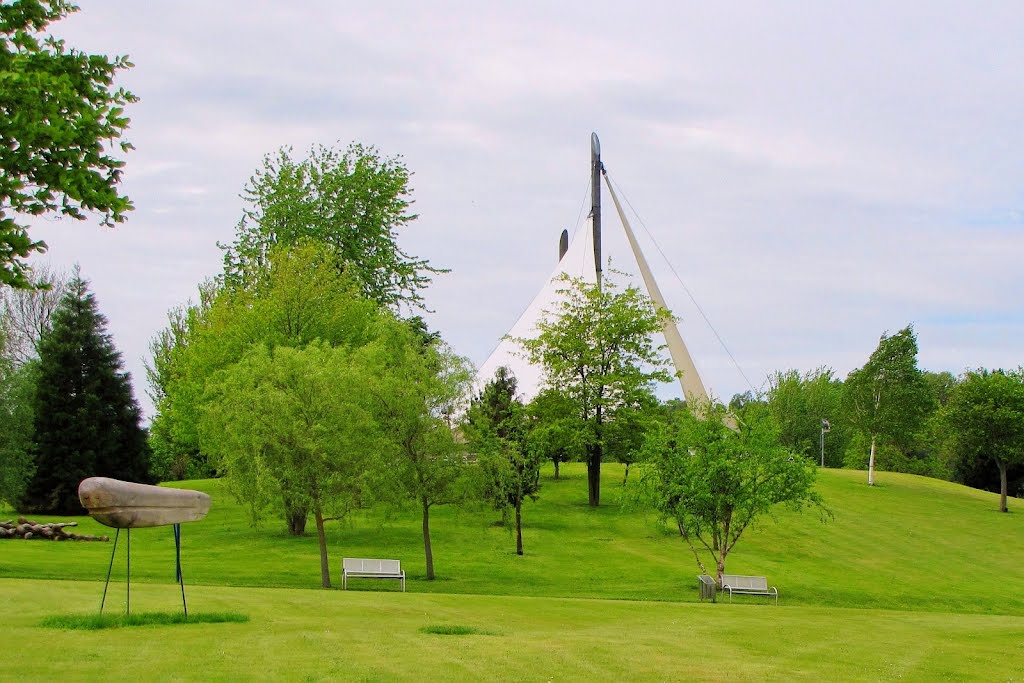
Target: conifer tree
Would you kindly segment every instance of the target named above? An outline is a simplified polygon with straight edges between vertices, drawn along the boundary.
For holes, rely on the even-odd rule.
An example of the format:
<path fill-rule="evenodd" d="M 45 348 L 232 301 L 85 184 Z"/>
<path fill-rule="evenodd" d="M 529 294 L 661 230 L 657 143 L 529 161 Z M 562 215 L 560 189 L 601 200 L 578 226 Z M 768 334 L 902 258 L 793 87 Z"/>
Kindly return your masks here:
<path fill-rule="evenodd" d="M 54 314 L 52 330 L 40 341 L 38 379 L 34 425 L 35 475 L 29 484 L 22 502 L 22 508 L 28 511 L 61 514 L 81 514 L 76 488 L 82 479 L 92 476 L 104 476 L 150 484 L 149 461 L 150 453 L 144 430 L 140 426 L 141 413 L 132 393 L 129 374 L 124 372 L 121 358 L 106 330 L 107 319 L 99 313 L 94 295 L 89 293 L 87 283 L 76 275 Z"/>

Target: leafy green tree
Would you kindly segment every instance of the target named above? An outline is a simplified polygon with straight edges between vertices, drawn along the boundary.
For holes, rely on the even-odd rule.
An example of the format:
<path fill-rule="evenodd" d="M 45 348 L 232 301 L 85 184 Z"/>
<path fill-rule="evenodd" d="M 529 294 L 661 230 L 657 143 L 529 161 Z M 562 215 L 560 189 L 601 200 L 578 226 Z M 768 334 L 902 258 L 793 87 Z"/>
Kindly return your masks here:
<path fill-rule="evenodd" d="M 528 418 L 527 444 L 529 449 L 541 457 L 552 461 L 556 480 L 560 478 L 560 464 L 581 458 L 585 451 L 585 437 L 571 399 L 557 389 L 548 388 L 540 391 L 526 407 Z"/>
<path fill-rule="evenodd" d="M 813 462 L 780 445 L 777 428 L 767 411 L 759 410 L 741 414 L 735 429 L 731 428 L 727 409 L 722 406 L 707 406 L 700 411 L 701 420 L 688 411 L 676 414 L 669 425 L 654 430 L 645 442 L 638 485 L 633 494 L 636 499 L 654 507 L 663 519 L 674 523 L 693 554 L 701 573 L 707 574 L 705 556 L 716 567 L 719 584 L 725 571 L 727 558 L 746 529 L 775 505 L 785 504 L 797 510 L 811 505 L 825 510 L 821 497 L 814 489 L 816 471 Z"/>
<path fill-rule="evenodd" d="M 34 416 L 34 394 L 38 367 L 34 362 L 15 367 L 0 354 L 0 423 L 3 427 L 0 431 L 0 501 L 14 507 L 19 503 L 27 485 L 35 471 L 32 443 Z"/>
<path fill-rule="evenodd" d="M 1024 465 L 1024 368 L 1013 371 L 979 369 L 966 373 L 962 381 L 952 392 L 942 415 L 949 429 L 957 456 L 966 463 L 996 464 L 1000 478 L 1000 512 L 1007 512 L 1007 469 L 1013 465 Z"/>
<path fill-rule="evenodd" d="M 912 326 L 908 326 L 891 336 L 883 334 L 876 349 L 864 366 L 851 372 L 845 383 L 844 401 L 853 425 L 870 444 L 868 483 L 873 486 L 877 442 L 882 438 L 895 445 L 907 444 L 922 426 L 925 419 L 933 407 L 928 387 L 917 365 L 918 345 Z"/>
<path fill-rule="evenodd" d="M 106 330 L 106 319 L 99 313 L 95 299 L 81 278 L 77 277 L 69 283 L 67 293 L 54 314 L 52 329 L 41 341 L 34 419 L 34 448 L 36 455 L 36 471 L 25 492 L 21 507 L 29 511 L 62 514 L 81 514 L 76 488 L 82 479 L 93 476 L 104 476 L 144 483 L 151 482 L 149 467 L 150 453 L 145 432 L 140 424 L 141 413 L 132 393 L 130 377 L 123 369 L 121 358 Z"/>
<path fill-rule="evenodd" d="M 160 382 L 151 388 L 162 393 L 153 427 L 153 435 L 159 444 L 169 444 L 173 453 L 201 463 L 210 457 L 201 447 L 198 429 L 204 405 L 207 384 L 217 372 L 237 362 L 254 344 L 263 344 L 272 349 L 281 346 L 301 348 L 318 339 L 332 346 L 359 346 L 371 340 L 378 315 L 378 305 L 361 297 L 350 279 L 335 268 L 331 248 L 310 241 L 291 248 L 281 247 L 271 251 L 267 269 L 260 281 L 245 289 L 220 288 L 202 294 L 200 304 L 188 309 L 181 336 L 167 343 L 157 340 L 152 366 Z M 290 532 L 296 535 L 304 533 L 307 516 L 305 509 L 285 499 L 284 504 Z M 164 459 L 176 457 L 161 453 Z"/>
<path fill-rule="evenodd" d="M 137 100 L 133 94 L 113 85 L 116 73 L 132 66 L 127 58 L 88 54 L 66 46 L 64 40 L 39 35 L 51 25 L 79 8 L 63 0 L 20 0 L 0 3 L 0 155 L 0 283 L 20 288 L 31 287 L 26 260 L 32 253 L 45 251 L 46 243 L 29 238 L 29 218 L 54 213 L 82 220 L 89 211 L 101 214 L 104 226 L 122 222 L 132 206 L 128 198 L 117 194 L 124 162 L 106 152 L 112 145 L 125 152 L 132 146 L 120 138 L 130 122 L 124 114 L 124 106 Z"/>
<path fill-rule="evenodd" d="M 361 400 L 362 374 L 372 369 L 352 365 L 352 350 L 314 342 L 302 349 L 279 346 L 272 351 L 263 345 L 254 345 L 239 361 L 220 372 L 210 384 L 201 427 L 203 449 L 215 455 L 233 494 L 248 506 L 254 523 L 258 522 L 265 510 L 285 497 L 314 514 L 320 553 L 322 587 L 331 588 L 325 522 L 343 518 L 358 502 L 373 431 L 372 421 Z"/>
<path fill-rule="evenodd" d="M 537 500 L 540 487 L 540 453 L 527 448 L 527 419 L 525 407 L 517 396 L 517 380 L 508 368 L 502 366 L 472 401 L 466 416 L 464 431 L 468 436 L 469 445 L 477 453 L 481 469 L 484 474 L 484 496 L 501 512 L 506 523 L 509 509 L 515 513 L 516 554 L 523 555 L 522 524 L 522 506 L 527 499 Z"/>
<path fill-rule="evenodd" d="M 796 370 L 777 372 L 769 378 L 769 387 L 766 398 L 769 410 L 779 426 L 781 444 L 796 452 L 821 458 L 823 420 L 828 422 L 826 438 L 826 463 L 832 466 L 840 466 L 849 438 L 849 429 L 843 407 L 843 383 L 833 376 L 831 369 L 822 367 L 802 375 Z"/>
<path fill-rule="evenodd" d="M 658 400 L 652 392 L 645 392 L 638 395 L 636 404 L 621 406 L 616 412 L 615 419 L 605 424 L 605 455 L 625 465 L 623 487 L 627 484 L 631 465 L 638 461 L 640 452 L 649 431 L 665 420 L 665 415 Z"/>
<path fill-rule="evenodd" d="M 600 471 L 605 449 L 605 424 L 616 419 L 619 409 L 636 404 L 653 382 L 672 380 L 667 370 L 668 360 L 660 356 L 651 336 L 662 329 L 661 317 L 671 314 L 665 311 L 656 311 L 649 298 L 632 285 L 620 291 L 612 278 L 605 279 L 603 289 L 582 279 L 564 277 L 560 301 L 537 326 L 537 338 L 520 340 L 532 362 L 544 366 L 546 387 L 558 389 L 571 403 L 586 446 L 589 504 L 596 507 L 600 502 Z"/>
<path fill-rule="evenodd" d="M 268 155 L 241 195 L 248 205 L 237 227 L 235 242 L 224 246 L 224 282 L 231 288 L 244 287 L 261 276 L 267 265 L 271 250 L 277 245 L 295 245 L 308 239 L 331 247 L 336 264 L 356 282 L 364 296 L 392 309 L 401 304 L 421 306 L 420 292 L 440 270 L 430 266 L 428 261 L 407 255 L 398 245 L 398 233 L 417 217 L 409 211 L 411 203 L 410 173 L 399 158 L 383 158 L 374 147 L 352 144 L 343 151 L 321 146 L 312 147 L 306 159 L 294 160 L 290 148 L 281 148 L 274 156 Z"/>
<path fill-rule="evenodd" d="M 378 445 L 381 461 L 372 474 L 374 496 L 397 505 L 412 499 L 420 507 L 427 580 L 436 578 L 430 532 L 430 511 L 435 506 L 462 502 L 467 495 L 465 447 L 455 439 L 449 420 L 455 406 L 467 395 L 471 374 L 466 361 L 454 354 L 439 342 L 428 344 L 406 324 L 396 321 L 382 327 L 381 343 L 366 346 L 357 353 L 356 362 L 371 368 L 381 368 L 363 386 L 380 431 Z"/>

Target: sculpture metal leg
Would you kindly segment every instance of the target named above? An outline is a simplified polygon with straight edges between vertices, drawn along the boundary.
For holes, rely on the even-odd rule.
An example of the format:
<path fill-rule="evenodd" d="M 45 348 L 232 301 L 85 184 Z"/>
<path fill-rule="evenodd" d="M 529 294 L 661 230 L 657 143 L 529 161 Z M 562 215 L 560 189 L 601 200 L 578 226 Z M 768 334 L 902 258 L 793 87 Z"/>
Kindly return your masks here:
<path fill-rule="evenodd" d="M 180 555 L 181 555 L 181 533 L 180 524 L 174 524 L 174 530 L 176 553 L 176 580 L 180 583 L 184 614 L 187 621 L 187 607 Z"/>
<path fill-rule="evenodd" d="M 100 614 L 102 615 L 104 607 L 106 594 L 108 588 L 112 570 L 112 565 L 113 563 L 118 541 L 120 529 L 118 528 L 115 535 L 115 541 L 113 547 L 109 566 L 108 567 L 108 573 L 106 579 L 101 605 Z"/>

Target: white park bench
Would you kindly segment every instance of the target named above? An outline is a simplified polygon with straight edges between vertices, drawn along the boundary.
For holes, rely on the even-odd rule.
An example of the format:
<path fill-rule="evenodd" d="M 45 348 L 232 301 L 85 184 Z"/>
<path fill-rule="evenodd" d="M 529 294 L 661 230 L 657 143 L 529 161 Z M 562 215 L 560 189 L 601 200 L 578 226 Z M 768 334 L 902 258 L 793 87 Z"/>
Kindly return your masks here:
<path fill-rule="evenodd" d="M 729 592 L 731 602 L 733 593 L 740 594 L 775 596 L 776 606 L 778 603 L 778 590 L 774 586 L 769 588 L 767 578 L 763 576 L 753 576 L 722 574 L 722 590 Z"/>
<path fill-rule="evenodd" d="M 405 572 L 401 568 L 399 560 L 383 559 L 343 558 L 342 573 L 343 589 L 347 589 L 347 582 L 349 578 L 392 578 L 401 580 L 402 591 L 405 592 Z"/>

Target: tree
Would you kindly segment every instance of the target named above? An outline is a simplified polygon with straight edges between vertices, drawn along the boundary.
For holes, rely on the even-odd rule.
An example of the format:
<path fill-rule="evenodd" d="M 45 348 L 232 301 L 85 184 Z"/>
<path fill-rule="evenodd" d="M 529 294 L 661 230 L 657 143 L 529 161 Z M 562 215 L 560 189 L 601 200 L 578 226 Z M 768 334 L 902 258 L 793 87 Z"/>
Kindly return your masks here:
<path fill-rule="evenodd" d="M 420 290 L 430 283 L 430 275 L 444 271 L 431 267 L 427 261 L 407 255 L 397 244 L 398 232 L 417 217 L 408 212 L 411 204 L 410 173 L 399 158 L 382 158 L 376 148 L 353 143 L 343 151 L 321 146 L 312 147 L 307 159 L 293 160 L 290 147 L 264 158 L 263 167 L 251 178 L 242 195 L 248 206 L 236 229 L 235 242 L 221 246 L 224 251 L 224 281 L 230 287 L 246 286 L 264 271 L 274 245 L 295 245 L 306 239 L 332 247 L 336 266 L 350 275 L 364 296 L 392 309 L 401 304 L 422 306 Z"/>
<path fill-rule="evenodd" d="M 527 498 L 536 500 L 540 487 L 540 453 L 527 448 L 527 419 L 525 408 L 517 396 L 517 380 L 507 367 L 502 366 L 473 400 L 466 415 L 464 432 L 468 435 L 469 445 L 477 453 L 484 478 L 484 497 L 502 512 L 505 522 L 509 509 L 515 512 L 516 554 L 523 555 L 522 524 L 522 506 Z"/>
<path fill-rule="evenodd" d="M 350 278 L 336 271 L 332 249 L 316 243 L 305 241 L 291 248 L 284 246 L 271 250 L 266 270 L 259 280 L 244 289 L 222 287 L 201 293 L 200 304 L 188 309 L 183 333 L 164 330 L 174 341 L 155 341 L 158 352 L 154 354 L 153 366 L 158 384 L 151 386 L 154 393 L 162 391 L 163 397 L 157 404 L 158 414 L 153 423 L 153 433 L 161 447 L 166 443 L 175 453 L 202 462 L 210 456 L 201 449 L 199 426 L 206 398 L 207 385 L 217 372 L 237 362 L 254 344 L 263 344 L 272 350 L 278 346 L 301 348 L 318 339 L 332 346 L 360 346 L 372 339 L 379 312 L 376 304 L 360 296 Z M 290 532 L 295 535 L 303 535 L 307 518 L 305 509 L 285 498 L 283 502 Z"/>
<path fill-rule="evenodd" d="M 41 340 L 34 418 L 34 447 L 36 454 L 36 471 L 25 492 L 22 507 L 29 511 L 60 514 L 82 514 L 76 488 L 82 479 L 93 476 L 104 476 L 150 484 L 149 459 L 150 455 L 145 432 L 140 424 L 141 413 L 132 393 L 130 377 L 123 369 L 121 358 L 106 330 L 106 319 L 99 313 L 95 299 L 84 280 L 77 276 L 68 285 L 68 290 L 54 314 L 52 330 Z"/>
<path fill-rule="evenodd" d="M 0 502 L 5 502 L 12 507 L 16 506 L 24 493 L 27 484 L 34 474 L 35 466 L 32 447 L 34 398 L 37 364 L 29 363 L 16 368 L 0 354 L 0 423 L 3 427 L 0 431 Z"/>
<path fill-rule="evenodd" d="M 123 106 L 138 100 L 131 92 L 113 85 L 116 72 L 132 67 L 127 58 L 85 54 L 50 36 L 39 36 L 50 24 L 79 9 L 64 0 L 19 0 L 0 4 L 0 135 L 0 283 L 20 288 L 30 287 L 26 257 L 46 250 L 45 242 L 30 239 L 28 218 L 54 213 L 82 220 L 88 212 L 101 213 L 103 226 L 121 222 L 132 207 L 129 199 L 117 193 L 124 162 L 106 152 L 112 144 L 125 153 L 132 145 L 120 139 L 129 123 Z"/>
<path fill-rule="evenodd" d="M 1000 512 L 1007 512 L 1007 472 L 1009 465 L 1024 465 L 1024 368 L 1013 371 L 979 369 L 966 373 L 962 381 L 951 393 L 949 400 L 942 413 L 943 419 L 948 426 L 958 457 L 966 463 L 994 463 L 998 469 L 1000 478 Z"/>
<path fill-rule="evenodd" d="M 471 374 L 466 361 L 454 354 L 440 342 L 428 344 L 407 325 L 398 321 L 383 326 L 380 344 L 369 345 L 358 352 L 356 362 L 381 370 L 368 380 L 363 390 L 370 400 L 380 433 L 381 466 L 377 467 L 373 476 L 375 496 L 396 504 L 412 499 L 420 507 L 427 579 L 434 580 L 435 572 L 430 532 L 430 511 L 434 506 L 461 502 L 466 496 L 464 476 L 466 465 L 464 446 L 457 442 L 447 419 L 454 407 L 467 395 Z"/>
<path fill-rule="evenodd" d="M 821 457 L 823 419 L 828 421 L 828 430 L 826 453 L 828 463 L 834 466 L 842 466 L 842 457 L 849 439 L 847 422 L 843 408 L 843 383 L 833 376 L 831 368 L 822 367 L 802 375 L 796 370 L 777 372 L 769 378 L 769 387 L 766 398 L 769 410 L 779 427 L 781 444 L 798 453 Z"/>
<path fill-rule="evenodd" d="M 589 504 L 596 507 L 600 502 L 600 470 L 604 452 L 605 423 L 615 419 L 618 410 L 634 405 L 654 381 L 671 381 L 666 358 L 660 357 L 651 336 L 662 329 L 662 316 L 671 315 L 666 311 L 656 311 L 651 301 L 632 285 L 620 291 L 612 278 L 605 279 L 603 288 L 578 278 L 563 277 L 564 287 L 558 291 L 562 299 L 537 325 L 537 338 L 517 340 L 524 346 L 532 363 L 543 365 L 545 386 L 559 389 L 571 403 L 580 427 L 585 433 Z"/>
<path fill-rule="evenodd" d="M 813 462 L 779 445 L 777 427 L 765 410 L 741 414 L 735 429 L 731 428 L 724 406 L 708 406 L 701 409 L 699 418 L 689 411 L 675 415 L 671 423 L 652 432 L 643 446 L 639 485 L 633 495 L 654 507 L 663 519 L 672 521 L 692 552 L 702 573 L 708 573 L 701 553 L 706 553 L 716 567 L 719 585 L 725 572 L 727 557 L 747 528 L 775 505 L 785 504 L 795 509 L 816 506 L 825 511 L 820 495 L 813 488 L 816 471 Z"/>
<path fill-rule="evenodd" d="M 527 443 L 530 451 L 553 462 L 555 480 L 560 479 L 560 464 L 581 458 L 585 451 L 585 444 L 571 399 L 556 389 L 548 388 L 540 391 L 526 407 L 528 421 Z"/>
<path fill-rule="evenodd" d="M 605 455 L 625 465 L 623 487 L 627 485 L 631 465 L 638 461 L 640 452 L 648 432 L 664 419 L 664 413 L 655 395 L 651 392 L 644 392 L 639 395 L 636 404 L 621 406 L 615 415 L 615 419 L 605 423 Z"/>
<path fill-rule="evenodd" d="M 350 350 L 315 342 L 302 349 L 279 346 L 272 351 L 263 345 L 253 346 L 239 362 L 220 372 L 209 388 L 201 429 L 203 448 L 216 456 L 234 495 L 248 505 L 253 523 L 257 523 L 265 509 L 284 497 L 314 514 L 320 551 L 322 587 L 331 588 L 325 522 L 344 517 L 358 502 L 373 429 L 369 415 L 361 403 L 362 373 L 371 369 L 354 367 Z"/>
<path fill-rule="evenodd" d="M 877 441 L 882 438 L 896 444 L 908 442 L 919 428 L 932 406 L 928 387 L 917 365 L 918 346 L 912 326 L 908 325 L 893 336 L 883 334 L 876 349 L 864 366 L 851 372 L 846 380 L 844 400 L 853 424 L 870 443 L 868 483 L 873 485 Z"/>
<path fill-rule="evenodd" d="M 42 265 L 34 265 L 27 274 L 30 286 L 23 289 L 6 288 L 0 291 L 0 326 L 7 339 L 4 355 L 19 366 L 38 358 L 38 342 L 50 329 L 53 312 L 65 294 L 69 277 Z"/>

